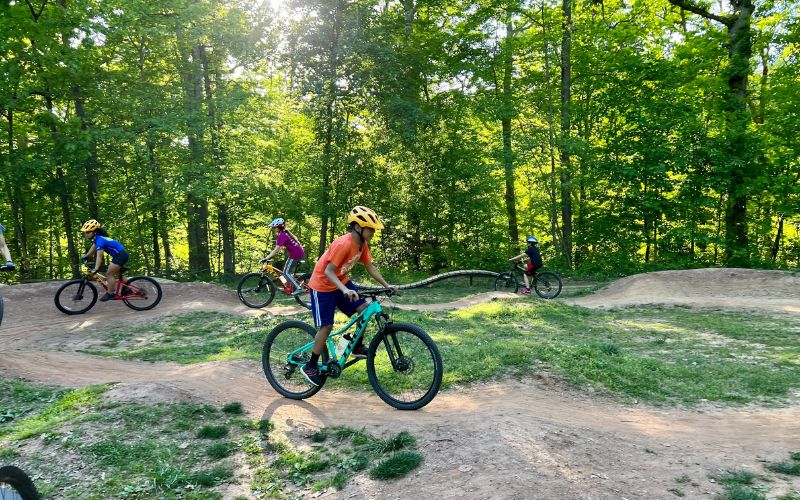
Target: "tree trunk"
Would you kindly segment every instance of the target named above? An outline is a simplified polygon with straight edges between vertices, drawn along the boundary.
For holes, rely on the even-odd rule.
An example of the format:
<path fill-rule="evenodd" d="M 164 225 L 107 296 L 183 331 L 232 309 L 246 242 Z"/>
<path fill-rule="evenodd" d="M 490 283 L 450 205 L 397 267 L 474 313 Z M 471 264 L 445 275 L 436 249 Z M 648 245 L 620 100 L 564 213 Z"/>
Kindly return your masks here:
<path fill-rule="evenodd" d="M 201 46 L 197 43 L 192 47 L 190 60 L 186 62 L 186 69 L 183 76 L 186 95 L 188 139 L 191 163 L 187 173 L 188 191 L 186 197 L 187 228 L 189 249 L 189 271 L 203 277 L 210 277 L 210 261 L 208 239 L 208 204 L 206 192 L 207 183 L 203 144 L 202 103 L 203 99 L 201 59 Z"/>
<path fill-rule="evenodd" d="M 750 30 L 752 15 L 755 9 L 753 0 L 730 0 L 734 12 L 727 15 L 717 15 L 687 0 L 668 0 L 673 4 L 707 18 L 721 23 L 726 26 L 728 38 L 726 46 L 729 54 L 728 66 L 725 71 L 728 89 L 724 104 L 727 124 L 726 136 L 728 159 L 726 167 L 723 172 L 729 181 L 726 187 L 725 240 L 726 251 L 725 255 L 726 265 L 737 266 L 746 265 L 749 259 L 747 228 L 747 201 L 749 193 L 748 179 L 755 177 L 748 172 L 754 158 L 759 155 L 751 153 L 752 143 L 749 139 L 748 127 L 752 119 L 748 106 L 747 91 L 750 68 L 750 57 L 752 53 L 752 40 Z"/>
<path fill-rule="evenodd" d="M 92 132 L 90 130 L 90 121 L 86 113 L 84 100 L 80 86 L 77 84 L 73 84 L 71 92 L 75 107 L 76 114 L 80 121 L 80 129 L 82 133 L 88 137 L 88 154 L 83 161 L 87 185 L 87 198 L 90 218 L 100 220 L 100 216 L 98 204 L 98 184 L 97 167 L 98 163 L 97 154 L 97 145 Z"/>
<path fill-rule="evenodd" d="M 562 5 L 561 79 L 561 142 L 560 147 L 561 181 L 562 249 L 566 264 L 570 269 L 572 266 L 572 230 L 571 169 L 570 147 L 571 131 L 571 39 L 572 25 L 571 4 L 572 0 L 563 0 Z"/>
<path fill-rule="evenodd" d="M 506 9 L 506 37 L 504 41 L 503 64 L 503 81 L 501 98 L 502 106 L 501 116 L 504 172 L 505 184 L 505 200 L 507 213 L 510 242 L 513 244 L 519 241 L 516 207 L 514 158 L 512 147 L 512 119 L 515 113 L 514 109 L 512 83 L 513 75 L 513 67 L 514 35 L 511 9 Z"/>
<path fill-rule="evenodd" d="M 548 154 L 550 161 L 550 170 L 548 191 L 550 199 L 550 215 L 549 213 L 551 237 L 557 256 L 561 255 L 561 245 L 558 230 L 559 226 L 558 221 L 558 186 L 556 176 L 555 145 L 555 132 L 552 82 L 550 65 L 549 48 L 545 6 L 543 2 L 541 12 L 542 17 L 544 61 L 548 108 Z"/>

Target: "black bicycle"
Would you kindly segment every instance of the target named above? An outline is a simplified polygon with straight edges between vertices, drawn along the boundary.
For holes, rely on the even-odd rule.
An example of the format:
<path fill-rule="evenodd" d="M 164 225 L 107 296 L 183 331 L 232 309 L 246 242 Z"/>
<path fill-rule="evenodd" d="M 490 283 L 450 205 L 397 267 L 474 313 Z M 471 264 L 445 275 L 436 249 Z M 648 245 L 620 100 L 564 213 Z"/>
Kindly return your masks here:
<path fill-rule="evenodd" d="M 298 303 L 307 309 L 311 309 L 310 292 L 307 284 L 311 277 L 311 273 L 292 274 L 294 278 L 299 284 L 302 291 L 298 294 L 294 294 L 294 287 L 285 277 L 282 271 L 268 262 L 263 262 L 261 272 L 253 272 L 243 275 L 237 287 L 237 294 L 242 303 L 251 308 L 264 308 L 272 302 L 278 289 L 286 295 L 293 296 Z"/>
<path fill-rule="evenodd" d="M 13 466 L 5 466 L 0 469 L 0 500 L 38 500 L 40 497 L 30 477 L 23 471 L 17 467 Z"/>
<path fill-rule="evenodd" d="M 554 299 L 561 293 L 562 287 L 562 280 L 556 273 L 549 271 L 538 271 L 534 275 L 529 277 L 531 281 L 531 287 L 539 297 L 547 299 Z M 508 291 L 516 294 L 520 287 L 520 282 L 524 282 L 521 274 L 527 270 L 520 264 L 514 261 L 509 271 L 499 274 L 495 281 L 494 288 L 497 291 Z"/>

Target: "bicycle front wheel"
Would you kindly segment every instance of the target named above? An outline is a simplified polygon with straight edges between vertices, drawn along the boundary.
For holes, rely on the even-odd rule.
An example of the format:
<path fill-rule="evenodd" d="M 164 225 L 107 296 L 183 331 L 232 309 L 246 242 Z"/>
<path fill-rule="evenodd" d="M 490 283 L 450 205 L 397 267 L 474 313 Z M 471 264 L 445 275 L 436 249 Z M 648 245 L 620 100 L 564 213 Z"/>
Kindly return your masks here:
<path fill-rule="evenodd" d="M 399 410 L 415 410 L 421 408 L 430 402 L 438 392 L 442 381 L 443 367 L 441 356 L 435 343 L 425 331 L 414 325 L 399 323 L 393 323 L 386 326 L 370 343 L 367 360 L 367 369 L 369 380 L 374 390 L 383 401 Z"/>
<path fill-rule="evenodd" d="M 142 276 L 138 276 L 129 279 L 122 287 L 122 295 L 128 297 L 122 300 L 129 308 L 139 311 L 148 310 L 154 308 L 160 301 L 162 297 L 162 289 L 157 281 L 149 277 Z"/>
<path fill-rule="evenodd" d="M 55 306 L 62 312 L 69 315 L 81 314 L 86 312 L 94 306 L 97 300 L 98 294 L 95 286 L 91 283 L 83 279 L 75 279 L 63 284 L 57 291 L 55 297 Z"/>
<path fill-rule="evenodd" d="M 560 277 L 553 272 L 545 271 L 538 274 L 534 280 L 533 286 L 536 293 L 540 298 L 551 299 L 556 298 L 560 293 L 562 289 L 562 282 Z"/>
<path fill-rule="evenodd" d="M 276 290 L 275 286 L 270 277 L 264 277 L 259 273 L 255 273 L 244 274 L 237 287 L 237 294 L 242 303 L 251 308 L 261 308 L 265 307 L 273 300 Z"/>
<path fill-rule="evenodd" d="M 513 293 L 516 293 L 519 287 L 519 283 L 516 277 L 513 272 L 504 272 L 499 275 L 495 280 L 494 289 L 497 291 L 505 291 Z"/>
<path fill-rule="evenodd" d="M 34 485 L 29 477 L 19 468 L 12 466 L 0 467 L 0 500 L 10 499 L 17 500 L 38 500 L 40 497 Z"/>
<path fill-rule="evenodd" d="M 294 352 L 305 345 L 313 342 L 316 332 L 312 326 L 300 321 L 293 320 L 281 323 L 268 334 L 262 350 L 262 368 L 269 383 L 280 394 L 291 399 L 305 399 L 314 395 L 320 390 L 322 386 L 315 386 L 306 380 L 300 369 L 311 357 L 311 346 L 299 352 Z M 328 360 L 328 352 L 324 350 L 320 359 L 324 365 Z"/>

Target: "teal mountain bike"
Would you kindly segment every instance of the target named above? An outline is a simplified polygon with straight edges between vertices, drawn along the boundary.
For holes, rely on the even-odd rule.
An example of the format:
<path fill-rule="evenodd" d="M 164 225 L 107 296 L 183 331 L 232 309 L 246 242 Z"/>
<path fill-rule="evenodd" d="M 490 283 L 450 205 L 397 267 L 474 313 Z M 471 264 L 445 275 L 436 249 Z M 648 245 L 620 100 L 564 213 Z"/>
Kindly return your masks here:
<path fill-rule="evenodd" d="M 440 387 L 443 374 L 443 363 L 436 344 L 424 330 L 412 324 L 394 323 L 381 307 L 381 298 L 393 294 L 393 289 L 379 289 L 359 292 L 360 297 L 368 297 L 373 300 L 366 308 L 356 315 L 340 330 L 330 334 L 326 343 L 326 348 L 320 357 L 320 369 L 326 378 L 338 378 L 345 369 L 363 359 L 348 359 L 358 339 L 363 336 L 371 319 L 377 326 L 377 331 L 369 345 L 366 366 L 369 381 L 374 390 L 383 401 L 395 408 L 402 410 L 415 410 L 423 407 L 435 397 Z M 322 387 L 310 384 L 301 373 L 301 368 L 310 358 L 316 331 L 310 324 L 294 320 L 279 324 L 267 336 L 262 352 L 262 366 L 267 379 L 272 387 L 280 394 L 291 399 L 306 399 L 317 393 Z M 352 328 L 356 328 L 347 347 L 340 355 L 336 355 L 336 343 Z"/>

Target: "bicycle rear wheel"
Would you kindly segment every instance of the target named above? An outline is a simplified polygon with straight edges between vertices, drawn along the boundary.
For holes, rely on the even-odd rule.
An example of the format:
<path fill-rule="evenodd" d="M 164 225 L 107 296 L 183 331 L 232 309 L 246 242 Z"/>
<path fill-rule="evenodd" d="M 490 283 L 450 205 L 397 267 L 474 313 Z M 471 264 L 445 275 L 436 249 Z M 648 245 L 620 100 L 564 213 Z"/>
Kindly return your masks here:
<path fill-rule="evenodd" d="M 242 303 L 251 308 L 264 308 L 274 299 L 276 288 L 271 278 L 267 277 L 262 277 L 261 273 L 252 272 L 243 276 L 237 287 L 237 294 Z"/>
<path fill-rule="evenodd" d="M 562 289 L 562 282 L 559 276 L 553 272 L 545 271 L 537 274 L 533 282 L 533 287 L 537 295 L 541 297 L 541 298 L 550 299 L 556 298 L 560 293 Z"/>
<path fill-rule="evenodd" d="M 416 410 L 428 404 L 437 394 L 442 381 L 443 367 L 441 356 L 435 343 L 425 331 L 414 325 L 399 323 L 393 323 L 386 326 L 370 343 L 367 360 L 367 371 L 370 383 L 380 398 L 392 407 L 402 410 Z"/>
<path fill-rule="evenodd" d="M 38 493 L 30 478 L 19 468 L 12 466 L 0 467 L 0 500 L 37 500 L 40 498 Z"/>
<path fill-rule="evenodd" d="M 519 287 L 519 283 L 514 273 L 512 272 L 504 272 L 499 275 L 496 279 L 494 285 L 494 289 L 497 291 L 505 291 L 513 293 L 517 292 Z"/>
<path fill-rule="evenodd" d="M 308 282 L 311 276 L 311 273 L 304 273 L 295 277 L 303 288 L 303 293 L 299 295 L 294 296 L 296 301 L 302 306 L 310 310 L 311 309 L 310 294 L 310 290 L 307 285 Z"/>
<path fill-rule="evenodd" d="M 289 356 L 300 347 L 314 340 L 316 332 L 312 326 L 300 321 L 293 320 L 281 323 L 268 334 L 262 350 L 262 368 L 269 383 L 280 394 L 291 399 L 305 399 L 314 395 L 320 390 L 322 386 L 315 386 L 306 380 L 301 372 L 301 368 L 311 357 L 311 347 L 304 351 L 296 353 L 290 360 Z M 327 363 L 329 357 L 326 349 L 320 357 L 323 364 Z"/>
<path fill-rule="evenodd" d="M 149 277 L 142 276 L 138 276 L 129 279 L 122 287 L 122 295 L 133 295 L 129 298 L 123 299 L 123 302 L 130 308 L 139 311 L 148 310 L 154 308 L 160 301 L 162 297 L 162 289 L 157 281 Z M 126 285 L 131 285 L 126 289 Z"/>
<path fill-rule="evenodd" d="M 97 300 L 98 294 L 95 286 L 91 283 L 83 279 L 75 279 L 63 284 L 57 291 L 55 297 L 55 306 L 62 312 L 69 315 L 81 314 L 86 312 L 94 306 Z"/>

